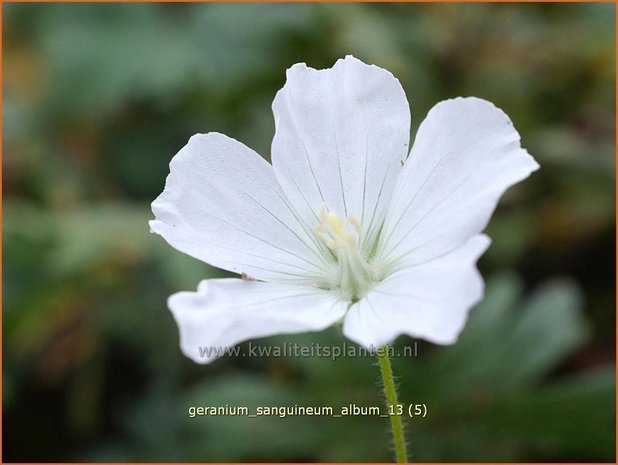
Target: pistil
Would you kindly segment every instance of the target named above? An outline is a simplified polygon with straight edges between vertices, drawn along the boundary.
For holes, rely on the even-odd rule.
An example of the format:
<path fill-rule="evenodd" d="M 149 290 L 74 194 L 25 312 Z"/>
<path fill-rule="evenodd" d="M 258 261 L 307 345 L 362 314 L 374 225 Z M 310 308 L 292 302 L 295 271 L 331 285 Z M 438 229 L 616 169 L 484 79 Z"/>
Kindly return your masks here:
<path fill-rule="evenodd" d="M 353 215 L 344 218 L 333 212 L 323 209 L 321 215 L 321 222 L 315 227 L 315 233 L 325 244 L 331 250 L 337 261 L 337 267 L 334 285 L 344 291 L 351 301 L 356 301 L 361 298 L 370 287 L 373 282 L 371 268 L 367 260 L 363 257 L 360 245 L 363 232 L 361 222 Z"/>

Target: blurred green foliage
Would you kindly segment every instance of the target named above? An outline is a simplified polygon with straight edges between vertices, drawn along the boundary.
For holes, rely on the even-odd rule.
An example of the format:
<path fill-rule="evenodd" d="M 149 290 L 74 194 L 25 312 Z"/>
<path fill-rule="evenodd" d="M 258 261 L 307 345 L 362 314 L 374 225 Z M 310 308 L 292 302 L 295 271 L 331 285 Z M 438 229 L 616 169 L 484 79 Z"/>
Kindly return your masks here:
<path fill-rule="evenodd" d="M 163 461 L 375 461 L 390 460 L 386 420 L 373 417 L 187 418 L 189 405 L 380 405 L 376 369 L 371 359 L 226 358 L 204 368 L 185 359 L 178 349 L 176 327 L 164 304 L 168 295 L 222 273 L 175 251 L 148 232 L 149 204 L 162 190 L 169 160 L 194 132 L 220 131 L 238 139 L 267 157 L 274 129 L 269 103 L 284 81 L 286 68 L 297 61 L 324 68 L 348 53 L 391 70 L 400 79 L 412 106 L 414 131 L 430 107 L 444 98 L 470 94 L 491 100 L 507 112 L 543 169 L 505 196 L 488 229 L 494 243 L 479 265 L 488 280 L 486 300 L 474 311 L 459 343 L 449 348 L 419 342 L 419 358 L 394 360 L 401 382 L 401 401 L 427 403 L 428 418 L 406 421 L 414 461 L 614 461 L 615 444 L 615 288 L 615 5 L 603 4 L 4 4 L 3 173 L 3 388 L 5 461 Z M 258 343 L 339 344 L 344 341 L 337 328 L 322 333 L 265 339 Z M 396 347 L 413 343 L 402 336 Z"/>

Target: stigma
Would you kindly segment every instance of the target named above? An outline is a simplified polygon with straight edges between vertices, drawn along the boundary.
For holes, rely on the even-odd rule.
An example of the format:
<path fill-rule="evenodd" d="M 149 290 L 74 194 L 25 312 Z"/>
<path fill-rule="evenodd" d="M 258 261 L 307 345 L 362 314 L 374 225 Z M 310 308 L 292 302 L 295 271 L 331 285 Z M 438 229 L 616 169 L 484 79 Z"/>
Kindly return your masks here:
<path fill-rule="evenodd" d="M 320 223 L 315 227 L 314 232 L 330 251 L 336 262 L 336 266 L 329 287 L 341 289 L 344 298 L 354 302 L 362 298 L 374 283 L 374 278 L 370 264 L 363 255 L 361 245 L 363 237 L 363 232 L 361 222 L 358 218 L 352 215 L 345 217 L 340 216 L 336 213 L 323 208 L 321 214 Z"/>

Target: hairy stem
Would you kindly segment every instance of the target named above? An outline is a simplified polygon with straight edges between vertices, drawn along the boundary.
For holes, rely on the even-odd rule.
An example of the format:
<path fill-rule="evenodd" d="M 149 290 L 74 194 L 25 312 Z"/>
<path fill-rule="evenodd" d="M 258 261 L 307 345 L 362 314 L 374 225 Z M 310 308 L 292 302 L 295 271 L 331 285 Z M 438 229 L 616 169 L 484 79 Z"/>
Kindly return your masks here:
<path fill-rule="evenodd" d="M 388 347 L 385 347 L 378 351 L 378 359 L 386 402 L 387 407 L 390 420 L 396 459 L 396 463 L 408 463 L 407 448 L 403 428 L 402 418 L 398 411 L 399 405 L 395 383 L 390 360 Z"/>

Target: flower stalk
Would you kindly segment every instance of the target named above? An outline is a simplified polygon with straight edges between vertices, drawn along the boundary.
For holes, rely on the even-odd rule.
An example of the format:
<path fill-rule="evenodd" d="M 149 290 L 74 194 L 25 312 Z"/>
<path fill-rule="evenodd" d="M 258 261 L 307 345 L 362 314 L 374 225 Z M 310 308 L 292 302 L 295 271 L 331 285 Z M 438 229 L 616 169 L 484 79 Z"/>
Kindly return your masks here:
<path fill-rule="evenodd" d="M 398 408 L 399 404 L 396 387 L 389 355 L 388 346 L 387 346 L 378 351 L 377 357 L 380 370 L 388 414 L 389 414 L 396 461 L 398 463 L 408 463 L 407 445 L 406 445 L 402 419 Z"/>

